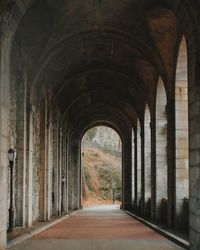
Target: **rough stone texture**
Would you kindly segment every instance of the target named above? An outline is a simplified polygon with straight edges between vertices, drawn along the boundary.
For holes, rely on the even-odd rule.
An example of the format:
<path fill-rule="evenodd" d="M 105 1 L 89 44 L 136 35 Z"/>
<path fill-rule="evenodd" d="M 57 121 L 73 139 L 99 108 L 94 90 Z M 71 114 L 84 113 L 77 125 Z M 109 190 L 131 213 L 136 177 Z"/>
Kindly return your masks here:
<path fill-rule="evenodd" d="M 145 115 L 145 122 L 144 120 L 145 126 L 145 135 L 144 133 L 145 139 L 145 176 L 145 203 L 149 203 L 148 202 L 151 197 L 151 147 L 148 146 L 151 145 L 151 130 L 150 125 L 151 121 L 150 112 L 148 106 L 146 106 Z M 147 209 L 149 209 L 148 207 Z"/>
<path fill-rule="evenodd" d="M 160 215 L 161 211 L 160 212 L 161 201 L 163 198 L 168 199 L 168 190 L 167 192 L 168 184 L 168 179 L 167 152 L 167 117 L 166 108 L 167 102 L 166 95 L 163 83 L 161 79 L 159 79 L 158 83 L 156 113 L 156 197 L 157 215 L 157 219 L 161 220 L 160 219 Z"/>
<path fill-rule="evenodd" d="M 135 152 L 137 148 L 135 144 L 136 141 L 135 138 L 134 130 L 132 130 L 132 205 L 133 209 L 135 206 L 135 202 L 136 196 L 135 198 L 135 193 L 137 189 L 135 186 L 136 186 L 135 179 L 136 179 L 135 176 L 135 168 L 137 161 L 135 160 L 137 160 L 135 156 Z"/>
<path fill-rule="evenodd" d="M 32 176 L 33 182 L 32 187 L 33 185 L 32 194 L 32 208 L 33 214 L 32 216 L 33 222 L 39 219 L 39 209 L 40 189 L 40 180 L 39 182 L 40 174 L 40 114 L 37 110 L 33 115 L 33 171 Z"/>
<path fill-rule="evenodd" d="M 142 158 L 141 153 L 141 128 L 140 123 L 138 120 L 137 133 L 137 201 L 138 211 L 140 211 L 141 205 L 141 197 L 142 193 L 140 192 L 142 192 L 141 187 L 142 183 L 141 182 L 141 156 Z"/>
<path fill-rule="evenodd" d="M 10 89 L 11 93 L 10 98 L 10 105 L 9 124 L 9 148 L 15 149 L 16 151 L 17 135 L 17 108 L 16 91 L 16 87 L 13 81 L 11 81 Z M 13 194 L 14 200 L 14 209 L 16 210 L 15 206 L 16 188 L 16 184 L 17 168 L 18 164 L 16 162 L 15 167 L 13 173 L 14 171 L 14 187 L 15 185 L 14 192 L 14 196 Z M 8 194 L 10 194 L 10 172 L 8 167 Z M 8 209 L 10 205 L 10 195 L 8 195 Z M 7 225 L 9 221 L 8 213 L 7 216 Z"/>
<path fill-rule="evenodd" d="M 175 89 L 176 111 L 176 226 L 180 228 L 186 227 L 186 222 L 189 215 L 184 213 L 184 198 L 189 198 L 189 142 L 188 137 L 189 133 L 188 128 L 188 91 L 187 60 L 184 60 L 184 58 L 187 58 L 187 54 L 186 43 L 185 39 L 182 39 L 178 58 L 176 74 L 176 85 Z"/>

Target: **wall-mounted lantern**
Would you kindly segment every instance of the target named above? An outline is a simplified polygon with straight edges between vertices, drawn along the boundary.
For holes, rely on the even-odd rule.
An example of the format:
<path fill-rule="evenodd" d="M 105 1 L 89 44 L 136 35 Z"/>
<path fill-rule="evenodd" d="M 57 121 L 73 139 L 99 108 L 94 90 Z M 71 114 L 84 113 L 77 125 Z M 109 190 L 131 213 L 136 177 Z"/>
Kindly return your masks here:
<path fill-rule="evenodd" d="M 12 231 L 14 227 L 14 203 L 13 205 L 14 201 L 13 196 L 14 192 L 13 177 L 13 169 L 15 164 L 17 153 L 16 155 L 16 150 L 12 149 L 9 149 L 8 154 L 9 165 L 10 171 L 10 199 L 9 216 L 9 229 L 7 230 Z"/>
<path fill-rule="evenodd" d="M 66 179 L 65 176 L 62 176 L 61 181 L 62 182 L 61 185 L 62 190 L 61 191 L 62 196 L 61 199 L 61 213 L 65 212 L 64 211 L 64 188 Z"/>

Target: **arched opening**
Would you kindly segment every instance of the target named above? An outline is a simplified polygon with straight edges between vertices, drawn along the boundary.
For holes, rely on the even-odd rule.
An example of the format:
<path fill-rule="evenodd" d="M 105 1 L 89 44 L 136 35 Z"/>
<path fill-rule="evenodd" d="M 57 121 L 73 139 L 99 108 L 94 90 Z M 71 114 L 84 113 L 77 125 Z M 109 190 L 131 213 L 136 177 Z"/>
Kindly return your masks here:
<path fill-rule="evenodd" d="M 189 167 L 188 169 L 189 161 L 189 146 L 188 123 L 188 87 L 187 54 L 187 50 L 185 38 L 183 38 L 180 44 L 176 70 L 175 95 L 175 117 L 176 131 L 175 129 L 176 137 L 176 187 L 175 185 L 176 193 L 176 203 L 175 207 L 176 211 L 176 227 L 181 228 L 184 230 L 188 230 L 189 224 L 189 211 L 188 207 L 189 189 Z"/>
<path fill-rule="evenodd" d="M 90 128 L 84 135 L 81 142 L 81 179 L 82 195 L 81 203 L 83 207 L 88 207 L 98 205 L 109 205 L 113 204 L 120 205 L 122 200 L 122 142 L 119 135 L 112 129 L 106 126 L 95 126 L 97 127 Z"/>
<path fill-rule="evenodd" d="M 145 214 L 148 218 L 152 215 L 150 214 L 151 208 L 151 131 L 150 124 L 151 120 L 150 111 L 148 105 L 146 105 L 145 112 L 144 129 L 145 129 L 144 133 L 145 141 L 145 163 Z"/>
<path fill-rule="evenodd" d="M 163 221 L 161 220 L 165 220 L 167 212 L 168 194 L 168 176 L 167 153 L 167 114 L 166 109 L 167 105 L 167 101 L 165 89 L 163 82 L 161 78 L 159 78 L 158 83 L 157 89 L 156 108 L 156 218 L 166 225 L 167 221 Z"/>

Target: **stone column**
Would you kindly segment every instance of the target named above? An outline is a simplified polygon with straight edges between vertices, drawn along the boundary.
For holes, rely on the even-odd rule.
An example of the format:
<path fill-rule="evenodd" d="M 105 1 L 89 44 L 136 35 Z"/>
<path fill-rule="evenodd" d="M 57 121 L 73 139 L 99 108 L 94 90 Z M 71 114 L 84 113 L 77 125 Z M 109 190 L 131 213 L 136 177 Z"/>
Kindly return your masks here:
<path fill-rule="evenodd" d="M 167 114 L 168 122 L 167 120 L 168 125 L 167 138 L 167 154 L 168 172 L 168 227 L 173 227 L 174 225 L 175 202 L 175 104 L 173 99 L 167 106 Z"/>
<path fill-rule="evenodd" d="M 31 227 L 32 225 L 32 202 L 32 194 L 33 186 L 32 188 L 33 180 L 33 118 L 34 108 L 35 107 L 31 106 L 29 112 L 29 117 L 28 124 L 27 129 L 28 127 L 27 135 L 28 133 L 27 140 L 27 159 L 26 178 L 26 184 L 27 182 L 26 189 L 26 225 L 27 227 Z"/>
<path fill-rule="evenodd" d="M 51 176 L 52 172 L 51 151 L 51 145 L 52 141 L 51 140 L 52 122 L 48 121 L 47 124 L 47 142 L 46 159 L 46 220 L 50 220 L 51 216 L 51 211 L 52 193 L 52 189 Z"/>
<path fill-rule="evenodd" d="M 53 132 L 53 179 L 53 211 L 52 211 L 54 216 L 57 216 L 59 213 L 59 181 L 58 183 L 59 177 L 59 134 L 58 121 L 57 112 L 54 111 L 54 115 Z"/>
<path fill-rule="evenodd" d="M 180 45 L 176 71 L 175 92 L 175 105 L 176 105 L 175 109 L 176 121 L 175 120 L 176 128 L 176 184 L 175 188 L 176 192 L 175 217 L 175 224 L 176 228 L 187 230 L 188 225 L 188 220 L 187 207 L 187 203 L 183 201 L 185 198 L 189 199 L 189 142 L 188 135 L 189 137 L 188 120 L 188 76 L 187 53 L 187 45 L 185 39 L 183 38 Z"/>
<path fill-rule="evenodd" d="M 150 128 L 151 126 L 151 219 L 155 220 L 156 218 L 156 138 L 155 121 L 155 117 L 153 117 L 151 121 Z"/>
<path fill-rule="evenodd" d="M 144 141 L 145 146 L 144 144 L 145 168 L 144 170 L 145 174 L 144 180 L 145 182 L 145 212 L 144 210 L 145 216 L 150 217 L 150 208 L 151 190 L 151 138 L 150 119 L 150 113 L 148 108 L 146 108 L 145 112 L 144 133 L 145 143 Z"/>
<path fill-rule="evenodd" d="M 58 161 L 58 174 L 57 178 L 58 186 L 58 213 L 61 214 L 61 208 L 62 192 L 62 155 L 63 139 L 63 132 L 61 126 L 59 129 L 59 143 L 58 145 L 59 149 L 58 154 L 59 152 L 58 158 L 59 156 Z"/>
<path fill-rule="evenodd" d="M 48 183 L 47 185 L 48 177 L 48 158 L 47 160 L 48 154 L 48 138 L 49 136 L 47 126 L 47 118 L 46 103 L 43 103 L 43 106 L 41 110 L 41 114 L 40 133 L 40 218 L 45 221 L 48 220 L 49 216 L 48 207 L 48 189 L 47 191 Z"/>
<path fill-rule="evenodd" d="M 135 139 L 134 130 L 132 130 L 132 208 L 134 211 L 135 199 Z"/>
<path fill-rule="evenodd" d="M 165 89 L 164 84 L 161 78 L 159 78 L 158 83 L 157 91 L 156 108 L 156 219 L 162 223 L 167 224 L 165 215 L 167 212 L 168 195 L 169 179 L 169 167 L 168 169 L 169 158 L 168 149 L 170 144 L 169 141 L 168 131 L 172 132 L 171 131 L 172 127 L 168 125 L 169 118 L 166 111 L 167 109 L 167 98 Z"/>
<path fill-rule="evenodd" d="M 65 140 L 66 146 L 65 155 L 65 159 L 66 175 L 65 191 L 65 203 L 66 211 L 68 214 L 69 210 L 69 194 L 68 196 L 69 188 L 69 167 L 68 162 L 69 154 L 68 147 L 69 149 L 67 137 L 66 135 L 66 142 Z"/>
<path fill-rule="evenodd" d="M 16 212 L 16 225 L 24 227 L 25 225 L 25 201 L 26 184 L 25 179 L 26 181 L 26 158 L 27 126 L 27 120 L 26 122 L 27 116 L 26 97 L 27 93 L 26 88 L 26 82 L 24 82 L 24 79 L 20 79 L 22 83 L 18 83 L 18 86 L 16 90 L 17 92 L 17 97 L 16 95 L 17 101 L 17 140 L 16 144 L 17 150 L 17 154 L 16 175 L 16 192 L 15 196 Z"/>
<path fill-rule="evenodd" d="M 124 192 L 123 199 L 123 203 L 122 205 L 124 209 L 131 211 L 132 209 L 132 142 L 131 129 L 129 134 L 124 138 L 123 145 L 123 156 L 122 154 L 123 162 L 123 167 L 122 165 L 123 173 L 123 194 Z"/>
<path fill-rule="evenodd" d="M 77 139 L 73 138 L 70 142 L 70 149 L 69 176 L 69 206 L 71 210 L 75 210 L 80 209 L 81 204 L 80 203 L 80 196 L 81 192 L 80 187 L 81 189 L 80 183 L 81 179 L 80 178 L 80 169 L 81 165 L 80 152 L 80 147 L 79 143 Z"/>
<path fill-rule="evenodd" d="M 190 194 L 189 203 L 189 212 L 190 234 L 191 250 L 200 250 L 200 65 L 199 58 L 200 51 L 198 54 L 198 62 L 196 62 L 196 56 L 191 57 L 188 65 L 190 69 L 189 78 L 189 138 L 189 181 L 190 185 L 189 196 Z"/>
<path fill-rule="evenodd" d="M 137 189 L 138 187 L 137 180 L 138 182 L 137 177 L 137 167 L 138 161 L 137 146 L 137 131 L 134 131 L 135 136 L 134 141 L 135 148 L 134 152 L 135 150 L 134 155 L 135 155 L 134 168 L 134 174 L 135 172 L 134 177 L 135 192 L 134 207 L 134 211 L 137 212 L 138 197 L 137 195 L 138 191 Z"/>
<path fill-rule="evenodd" d="M 137 177 L 137 211 L 140 215 L 141 209 L 141 166 L 142 168 L 141 163 L 142 165 L 141 161 L 142 157 L 141 156 L 141 128 L 139 120 L 138 119 L 137 132 L 137 169 L 136 173 Z"/>
<path fill-rule="evenodd" d="M 144 139 L 145 141 L 144 132 L 144 121 L 141 127 L 141 216 L 144 216 L 145 204 L 145 160 L 144 156 L 145 152 L 145 143 Z"/>
<path fill-rule="evenodd" d="M 6 249 L 7 243 L 7 228 L 8 202 L 8 139 L 9 109 L 9 82 L 5 74 L 0 73 L 0 139 L 0 193 L 0 249 Z M 0 53 L 0 58 L 2 59 L 1 55 Z M 4 69 L 5 71 L 6 73 L 6 69 Z"/>
<path fill-rule="evenodd" d="M 66 213 L 68 212 L 68 197 L 67 193 L 68 189 L 68 174 L 67 157 L 67 146 L 66 133 L 64 133 L 63 138 L 63 142 L 62 159 L 62 176 L 66 177 L 65 178 L 65 183 L 63 184 L 64 188 L 63 193 L 63 212 Z"/>

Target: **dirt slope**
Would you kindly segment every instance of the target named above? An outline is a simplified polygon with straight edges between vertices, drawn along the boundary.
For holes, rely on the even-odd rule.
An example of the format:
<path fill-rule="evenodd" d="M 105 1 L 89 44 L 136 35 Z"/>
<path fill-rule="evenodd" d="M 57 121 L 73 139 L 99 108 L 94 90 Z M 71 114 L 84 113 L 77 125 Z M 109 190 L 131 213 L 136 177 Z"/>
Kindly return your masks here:
<path fill-rule="evenodd" d="M 83 206 L 89 206 L 95 204 L 107 204 L 112 203 L 114 197 L 115 202 L 120 201 L 121 197 L 121 155 L 98 148 L 92 148 L 84 147 L 82 154 L 82 160 L 83 172 L 82 179 L 83 201 L 82 200 Z"/>

